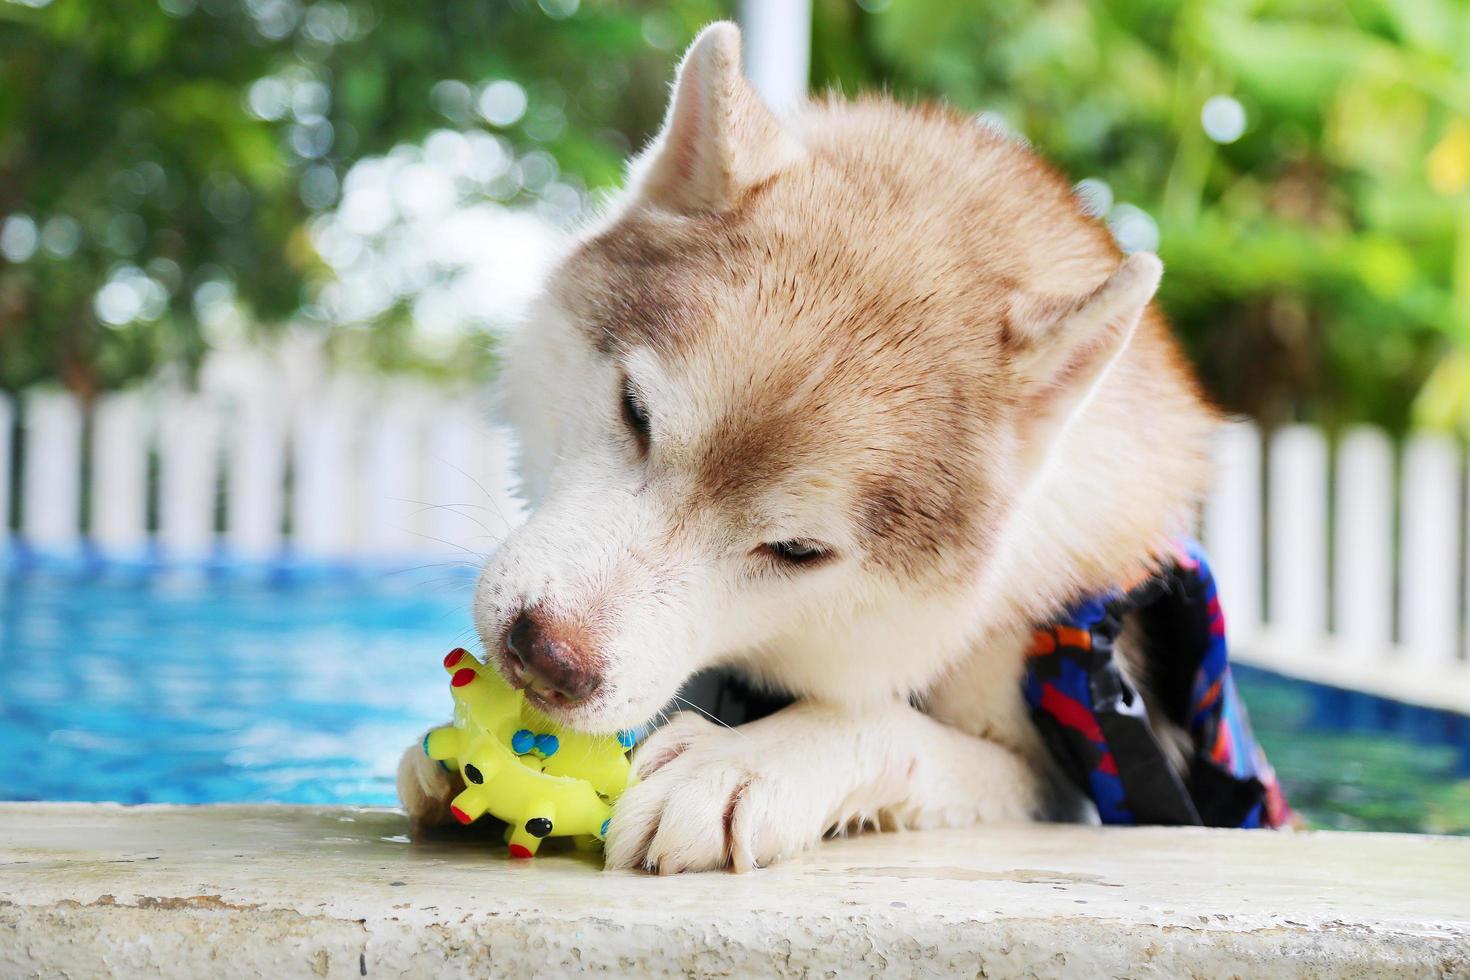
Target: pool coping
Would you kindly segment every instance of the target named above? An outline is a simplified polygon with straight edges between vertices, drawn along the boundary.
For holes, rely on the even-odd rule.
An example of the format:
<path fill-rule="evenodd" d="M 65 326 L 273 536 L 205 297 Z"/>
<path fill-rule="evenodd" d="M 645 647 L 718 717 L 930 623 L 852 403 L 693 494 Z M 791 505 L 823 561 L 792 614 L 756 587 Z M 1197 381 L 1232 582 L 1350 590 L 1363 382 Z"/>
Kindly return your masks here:
<path fill-rule="evenodd" d="M 0 803 L 0 975 L 317 976 L 510 976 L 596 971 L 625 975 L 925 975 L 1144 976 L 1221 975 L 1303 977 L 1351 974 L 1470 977 L 1470 839 L 1384 834 L 1055 826 L 998 826 L 960 831 L 872 834 L 837 841 L 758 873 L 667 876 L 601 872 L 594 860 L 566 852 L 515 862 L 482 833 L 410 845 L 402 816 L 391 810 L 278 806 L 154 806 Z"/>

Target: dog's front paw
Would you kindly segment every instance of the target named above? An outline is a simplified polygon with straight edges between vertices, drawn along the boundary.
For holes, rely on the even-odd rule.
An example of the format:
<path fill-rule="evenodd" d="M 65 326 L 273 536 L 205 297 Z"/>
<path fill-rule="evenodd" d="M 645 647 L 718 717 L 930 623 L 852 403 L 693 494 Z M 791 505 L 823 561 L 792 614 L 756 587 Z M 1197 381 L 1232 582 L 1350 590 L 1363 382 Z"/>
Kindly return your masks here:
<path fill-rule="evenodd" d="M 829 805 L 796 763 L 801 756 L 789 745 L 777 750 L 769 741 L 735 729 L 720 728 L 686 711 L 656 733 L 639 749 L 634 762 L 640 780 L 626 791 L 617 803 L 607 839 L 606 860 L 608 868 L 640 868 L 661 873 L 722 869 L 749 870 L 802 850 L 820 840 L 830 821 Z"/>
<path fill-rule="evenodd" d="M 415 743 L 405 750 L 400 760 L 397 776 L 397 789 L 401 804 L 409 818 L 411 837 L 420 837 L 426 830 L 454 823 L 449 807 L 450 801 L 464 788 L 462 779 L 425 754 L 422 743 Z"/>

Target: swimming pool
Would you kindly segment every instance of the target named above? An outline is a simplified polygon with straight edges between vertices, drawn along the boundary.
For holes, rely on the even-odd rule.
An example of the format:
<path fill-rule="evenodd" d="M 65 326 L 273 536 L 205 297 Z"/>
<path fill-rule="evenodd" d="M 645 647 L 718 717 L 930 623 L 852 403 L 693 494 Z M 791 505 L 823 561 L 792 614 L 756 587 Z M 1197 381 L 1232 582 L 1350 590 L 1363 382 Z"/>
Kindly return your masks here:
<path fill-rule="evenodd" d="M 439 661 L 446 649 L 469 638 L 469 573 L 442 569 L 376 575 L 278 571 L 257 576 L 172 574 L 111 568 L 90 573 L 13 570 L 0 579 L 0 797 L 15 800 L 98 800 L 189 803 L 235 801 L 391 804 L 397 756 L 426 726 L 445 717 L 450 707 Z"/>
<path fill-rule="evenodd" d="M 446 649 L 472 636 L 467 606 L 473 577 L 463 568 L 441 567 L 382 573 L 275 569 L 268 573 L 173 573 L 99 566 L 91 569 L 10 567 L 0 571 L 0 799 L 142 802 L 279 802 L 333 804 L 393 804 L 393 773 L 401 749 L 447 715 L 450 703 L 438 661 Z M 1292 804 L 1316 827 L 1470 834 L 1470 720 L 1240 668 L 1237 679 Z"/>

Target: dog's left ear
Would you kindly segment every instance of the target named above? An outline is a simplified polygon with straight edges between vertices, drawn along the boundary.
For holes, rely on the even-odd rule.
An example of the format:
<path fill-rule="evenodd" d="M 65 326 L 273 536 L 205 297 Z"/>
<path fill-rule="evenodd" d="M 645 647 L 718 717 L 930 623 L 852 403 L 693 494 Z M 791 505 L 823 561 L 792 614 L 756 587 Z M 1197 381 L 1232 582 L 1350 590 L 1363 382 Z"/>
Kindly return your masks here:
<path fill-rule="evenodd" d="M 740 31 L 733 23 L 719 22 L 706 27 L 691 44 L 679 68 L 663 128 L 652 144 L 630 165 L 629 184 L 643 201 L 679 215 L 717 213 L 734 205 L 744 191 L 800 159 L 805 152 L 756 95 L 741 73 Z"/>
<path fill-rule="evenodd" d="M 1150 253 L 1133 253 L 1101 286 L 1080 298 L 1062 299 L 1020 295 L 1012 303 L 1006 342 L 1026 392 L 1025 414 L 1036 451 L 1046 453 L 1073 419 L 1083 410 L 1131 340 L 1160 281 L 1163 269 L 1158 257 Z"/>

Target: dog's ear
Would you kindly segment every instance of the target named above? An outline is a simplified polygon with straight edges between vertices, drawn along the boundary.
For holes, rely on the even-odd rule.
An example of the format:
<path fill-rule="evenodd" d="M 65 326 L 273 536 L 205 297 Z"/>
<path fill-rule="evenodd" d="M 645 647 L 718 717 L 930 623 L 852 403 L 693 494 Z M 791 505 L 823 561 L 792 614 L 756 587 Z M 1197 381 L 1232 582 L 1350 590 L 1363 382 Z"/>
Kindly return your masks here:
<path fill-rule="evenodd" d="M 742 192 L 801 158 L 803 149 L 760 100 L 741 73 L 740 32 L 733 23 L 717 22 L 705 28 L 692 42 L 678 70 L 663 128 L 657 138 L 631 165 L 629 183 L 643 201 L 676 214 L 689 215 L 718 212 L 733 206 Z"/>
<path fill-rule="evenodd" d="M 1024 417 L 1036 452 L 1047 453 L 1073 418 L 1080 413 L 1131 340 L 1160 281 L 1163 269 L 1158 257 L 1150 253 L 1133 253 L 1100 287 L 1079 298 L 1039 297 L 1023 293 L 1013 300 L 1005 338 L 1026 393 Z"/>
<path fill-rule="evenodd" d="M 1160 281 L 1163 266 L 1154 254 L 1141 252 L 1130 255 L 1102 285 L 1080 297 L 1046 297 L 1022 292 L 1012 300 L 1005 341 L 1017 371 L 1026 383 L 1045 389 L 1074 386 L 1078 382 L 1099 379 L 1114 357 L 1126 347 Z"/>

